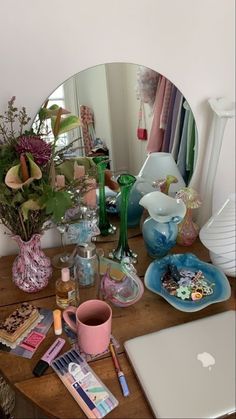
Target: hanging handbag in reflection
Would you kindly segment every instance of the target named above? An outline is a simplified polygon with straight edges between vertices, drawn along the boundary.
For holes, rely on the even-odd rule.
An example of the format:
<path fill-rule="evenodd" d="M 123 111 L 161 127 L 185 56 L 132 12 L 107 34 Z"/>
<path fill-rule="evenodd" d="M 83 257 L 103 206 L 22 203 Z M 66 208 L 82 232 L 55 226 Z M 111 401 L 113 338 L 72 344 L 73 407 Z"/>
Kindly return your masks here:
<path fill-rule="evenodd" d="M 138 123 L 137 134 L 137 138 L 140 140 L 147 140 L 147 135 L 146 122 L 144 105 L 142 100 L 140 100 L 140 105 Z"/>

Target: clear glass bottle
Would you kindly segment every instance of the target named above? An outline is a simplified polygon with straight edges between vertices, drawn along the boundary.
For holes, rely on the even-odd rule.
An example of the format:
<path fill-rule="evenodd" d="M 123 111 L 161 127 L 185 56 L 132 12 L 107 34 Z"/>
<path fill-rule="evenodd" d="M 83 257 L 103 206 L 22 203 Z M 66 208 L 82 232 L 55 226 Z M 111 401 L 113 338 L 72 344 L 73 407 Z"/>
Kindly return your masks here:
<path fill-rule="evenodd" d="M 74 274 L 77 285 L 76 286 L 76 290 L 78 287 L 87 288 L 95 286 L 96 291 L 99 283 L 99 261 L 98 256 L 96 250 L 96 246 L 92 243 L 84 243 L 77 246 L 77 251 L 75 259 Z"/>
<path fill-rule="evenodd" d="M 59 278 L 56 282 L 56 302 L 57 306 L 63 309 L 67 308 L 69 306 L 77 305 L 76 302 L 75 286 L 75 282 L 73 278 L 70 277 L 70 272 L 69 268 L 63 268 L 61 271 L 61 278 Z"/>

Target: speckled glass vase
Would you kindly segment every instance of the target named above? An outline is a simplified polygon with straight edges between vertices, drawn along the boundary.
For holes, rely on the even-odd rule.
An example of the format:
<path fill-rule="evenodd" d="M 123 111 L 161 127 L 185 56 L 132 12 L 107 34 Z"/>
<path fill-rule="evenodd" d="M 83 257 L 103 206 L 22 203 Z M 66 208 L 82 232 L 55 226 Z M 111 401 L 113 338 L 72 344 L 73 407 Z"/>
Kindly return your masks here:
<path fill-rule="evenodd" d="M 183 246 L 191 246 L 195 241 L 198 236 L 199 230 L 199 226 L 193 221 L 192 216 L 192 209 L 188 207 L 184 218 L 178 227 L 177 244 L 179 244 Z"/>
<path fill-rule="evenodd" d="M 26 292 L 30 293 L 34 293 L 39 291 L 46 287 L 48 283 L 50 277 L 52 273 L 51 261 L 50 260 L 41 249 L 40 234 L 34 234 L 29 241 L 26 242 L 22 240 L 20 236 L 12 236 L 19 246 L 19 254 L 16 258 L 13 263 L 12 271 L 12 275 L 13 281 L 17 287 Z"/>

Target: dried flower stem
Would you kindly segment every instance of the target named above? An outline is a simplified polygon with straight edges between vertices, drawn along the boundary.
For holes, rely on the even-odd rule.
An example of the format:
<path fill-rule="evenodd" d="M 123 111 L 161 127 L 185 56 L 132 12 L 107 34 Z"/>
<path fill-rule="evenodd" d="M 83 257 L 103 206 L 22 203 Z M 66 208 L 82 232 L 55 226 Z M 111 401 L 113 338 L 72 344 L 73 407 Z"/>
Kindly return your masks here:
<path fill-rule="evenodd" d="M 22 211 L 18 210 L 19 217 L 23 232 L 24 232 L 25 239 L 27 242 L 27 234 L 26 230 L 22 216 L 21 212 Z"/>

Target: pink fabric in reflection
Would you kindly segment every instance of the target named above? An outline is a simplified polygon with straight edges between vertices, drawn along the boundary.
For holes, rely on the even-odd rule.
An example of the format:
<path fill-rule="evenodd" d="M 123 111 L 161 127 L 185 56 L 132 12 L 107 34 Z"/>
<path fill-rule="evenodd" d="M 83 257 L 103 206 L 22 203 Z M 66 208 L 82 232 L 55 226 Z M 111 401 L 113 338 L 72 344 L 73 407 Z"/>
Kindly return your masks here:
<path fill-rule="evenodd" d="M 154 106 L 153 117 L 152 125 L 148 141 L 147 148 L 147 152 L 150 153 L 155 152 L 159 152 L 161 149 L 163 140 L 164 132 L 162 128 L 160 128 L 160 121 L 163 104 L 165 89 L 166 82 L 167 80 L 164 76 L 160 76 L 159 79 Z"/>
<path fill-rule="evenodd" d="M 166 129 L 168 114 L 169 107 L 171 95 L 172 87 L 172 83 L 171 81 L 167 79 L 166 81 L 164 94 L 162 110 L 161 109 L 160 124 L 160 128 L 164 129 L 164 130 Z"/>
<path fill-rule="evenodd" d="M 85 150 L 85 155 L 88 155 L 92 148 L 92 139 L 89 130 L 89 125 L 93 126 L 94 124 L 94 117 L 92 109 L 84 105 L 81 105 L 80 108 L 80 117 L 82 122 L 82 126 L 83 138 Z"/>

